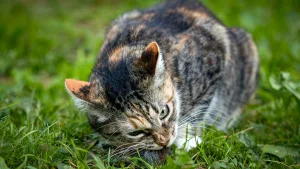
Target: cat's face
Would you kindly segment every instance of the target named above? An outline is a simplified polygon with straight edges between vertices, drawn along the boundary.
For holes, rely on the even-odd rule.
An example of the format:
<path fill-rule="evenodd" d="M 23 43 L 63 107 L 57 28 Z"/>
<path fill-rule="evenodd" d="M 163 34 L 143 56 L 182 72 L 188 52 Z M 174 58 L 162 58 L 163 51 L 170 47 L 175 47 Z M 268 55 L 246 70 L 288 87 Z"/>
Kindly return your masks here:
<path fill-rule="evenodd" d="M 108 140 L 110 144 L 115 146 L 130 145 L 139 145 L 143 148 L 150 149 L 160 149 L 173 143 L 176 137 L 177 128 L 176 123 L 178 115 L 178 102 L 176 94 L 172 88 L 166 86 L 161 89 L 157 88 L 157 92 L 164 93 L 163 95 L 159 94 L 154 91 L 148 93 L 141 99 L 134 99 L 125 101 L 121 103 L 123 108 L 118 108 L 112 105 L 101 107 L 89 107 L 89 120 L 92 127 Z"/>
<path fill-rule="evenodd" d="M 162 56 L 156 43 L 150 43 L 145 49 L 139 50 L 137 48 L 125 47 L 111 54 L 118 56 L 110 56 L 110 58 L 131 58 L 118 60 L 113 59 L 114 65 L 108 60 L 103 66 L 95 67 L 89 83 L 75 80 L 66 80 L 66 86 L 68 90 L 75 99 L 75 101 L 87 111 L 90 124 L 97 131 L 112 145 L 116 147 L 130 147 L 136 149 L 140 148 L 145 149 L 158 150 L 171 145 L 174 141 L 177 135 L 177 122 L 179 111 L 179 97 L 172 83 L 170 76 L 166 73 L 163 61 Z M 135 55 L 129 57 L 128 55 Z"/>

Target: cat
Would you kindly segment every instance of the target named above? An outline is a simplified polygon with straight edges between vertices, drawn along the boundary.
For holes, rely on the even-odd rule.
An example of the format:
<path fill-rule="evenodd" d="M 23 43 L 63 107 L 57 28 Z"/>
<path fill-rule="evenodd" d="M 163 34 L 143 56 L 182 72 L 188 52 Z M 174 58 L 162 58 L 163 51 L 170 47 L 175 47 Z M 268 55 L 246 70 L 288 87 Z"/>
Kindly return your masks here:
<path fill-rule="evenodd" d="M 126 13 L 113 22 L 107 33 L 106 38 L 101 48 L 88 82 L 71 79 L 66 79 L 65 84 L 68 92 L 74 97 L 76 105 L 87 112 L 90 125 L 106 140 L 108 144 L 118 150 L 121 155 L 131 154 L 135 150 L 144 151 L 144 159 L 158 160 L 160 156 L 158 152 L 165 152 L 167 148 L 174 144 L 180 148 L 184 148 L 188 151 L 201 143 L 201 129 L 198 124 L 215 125 L 219 130 L 224 130 L 232 125 L 248 101 L 254 94 L 258 81 L 258 71 L 259 61 L 256 47 L 249 33 L 239 28 L 228 28 L 209 10 L 200 2 L 196 0 L 169 0 L 152 8 L 144 10 L 136 10 Z"/>

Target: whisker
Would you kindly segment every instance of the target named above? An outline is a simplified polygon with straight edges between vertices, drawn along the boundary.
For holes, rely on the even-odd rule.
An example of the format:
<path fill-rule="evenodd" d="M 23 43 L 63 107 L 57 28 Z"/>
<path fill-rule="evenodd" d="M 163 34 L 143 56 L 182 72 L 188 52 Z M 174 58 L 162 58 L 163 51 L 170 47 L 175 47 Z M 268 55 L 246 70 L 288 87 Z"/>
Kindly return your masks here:
<path fill-rule="evenodd" d="M 141 147 L 146 146 L 143 144 L 137 144 L 130 146 L 120 150 L 117 150 L 116 153 L 115 151 L 111 157 L 117 156 L 121 156 L 121 155 L 123 156 L 127 154 L 127 153 L 131 151 L 135 151 Z M 135 149 L 132 149 L 133 148 Z"/>
<path fill-rule="evenodd" d="M 206 117 L 195 117 L 197 118 L 193 117 L 190 117 L 190 118 L 186 120 L 183 122 L 179 123 L 179 126 L 183 125 L 187 123 L 198 123 L 206 121 L 206 122 L 211 121 L 217 121 L 224 120 L 226 121 L 231 120 L 229 118 L 225 117 L 218 117 L 215 119 L 209 119 Z"/>
<path fill-rule="evenodd" d="M 121 148 L 115 149 L 115 152 L 122 151 L 127 149 L 134 148 L 135 146 L 135 148 L 140 146 L 144 146 L 145 144 L 137 142 L 135 143 L 131 143 L 134 145 L 123 147 L 118 146 Z M 127 143 L 126 145 L 128 145 Z"/>
<path fill-rule="evenodd" d="M 223 125 L 223 123 L 219 121 L 210 122 L 206 121 L 204 121 L 197 124 L 198 123 L 189 123 L 187 124 L 189 128 L 193 129 L 198 128 L 202 128 L 210 126 L 214 126 L 217 127 Z M 182 129 L 187 127 L 186 125 L 182 125 L 178 127 L 178 129 Z"/>
<path fill-rule="evenodd" d="M 186 134 L 189 134 L 188 138 L 191 136 L 200 136 L 202 135 L 190 134 L 189 130 L 188 133 L 184 132 L 186 133 L 181 133 L 177 135 L 177 138 L 187 138 Z M 218 131 L 215 130 L 204 126 L 198 129 L 201 129 L 208 130 L 214 133 Z"/>
<path fill-rule="evenodd" d="M 180 125 L 187 122 L 191 122 L 189 120 L 193 119 L 191 120 L 195 121 L 195 116 L 198 116 L 202 114 L 209 115 L 218 115 L 216 114 L 218 113 L 208 112 L 203 112 L 196 114 L 191 114 L 188 118 L 187 116 L 184 120 L 180 120 L 179 123 Z M 229 117 L 228 115 L 221 113 L 223 114 L 218 114 L 219 116 L 217 116 L 216 119 L 220 118 L 226 120 L 231 120 L 227 117 Z M 204 116 L 202 117 L 197 117 L 197 120 L 208 118 Z M 226 116 L 221 116 L 219 115 L 224 115 Z"/>
<path fill-rule="evenodd" d="M 122 144 L 119 146 L 114 149 L 122 148 L 121 147 L 123 146 L 137 143 L 137 144 L 141 142 L 132 142 L 130 143 L 126 143 Z"/>
<path fill-rule="evenodd" d="M 208 114 L 212 115 L 216 115 L 218 112 L 222 114 L 226 115 L 226 114 L 219 110 L 215 109 L 214 110 L 209 112 L 205 111 L 201 111 L 189 113 L 184 116 L 184 118 L 180 117 L 179 123 L 180 122 L 185 121 L 186 119 L 191 117 L 198 116 L 202 114 L 206 115 Z"/>
<path fill-rule="evenodd" d="M 126 123 L 124 122 L 110 122 L 110 123 L 103 125 L 95 129 L 97 130 L 103 128 L 103 127 L 115 124 L 120 123 Z"/>
<path fill-rule="evenodd" d="M 202 107 L 204 108 L 197 109 L 197 111 L 194 110 L 193 112 L 193 110 L 190 112 L 179 118 L 181 119 L 179 121 L 186 119 L 185 118 L 195 114 L 200 114 L 198 113 L 202 114 L 200 113 L 205 113 L 208 108 L 209 107 Z"/>
<path fill-rule="evenodd" d="M 219 116 L 216 116 L 216 114 L 214 113 L 209 113 L 205 115 L 212 115 L 217 117 L 214 119 L 211 120 L 215 120 L 219 118 L 226 120 L 229 120 L 229 116 L 220 116 L 220 113 Z M 197 119 L 201 118 L 206 119 L 208 118 L 204 116 L 200 116 L 194 115 L 195 116 L 191 116 L 184 121 L 180 122 L 182 123 L 183 122 L 187 122 L 189 120 L 197 118 Z"/>

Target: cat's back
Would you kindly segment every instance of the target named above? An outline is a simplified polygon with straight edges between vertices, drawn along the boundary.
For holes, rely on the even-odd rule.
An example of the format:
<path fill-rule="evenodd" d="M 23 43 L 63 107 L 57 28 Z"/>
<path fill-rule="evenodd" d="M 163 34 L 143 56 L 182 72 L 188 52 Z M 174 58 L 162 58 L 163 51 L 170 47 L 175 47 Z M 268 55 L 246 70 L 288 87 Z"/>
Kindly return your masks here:
<path fill-rule="evenodd" d="M 209 20 L 217 24 L 222 25 L 218 18 L 201 3 L 196 0 L 169 0 L 165 2 L 149 9 L 143 10 L 137 10 L 126 13 L 114 21 L 109 29 L 103 46 L 101 51 L 108 51 L 113 49 L 118 46 L 130 44 L 141 43 L 145 42 L 146 45 L 150 41 L 162 41 L 165 45 L 169 41 L 174 40 L 178 35 L 191 33 L 190 29 L 196 26 L 201 20 L 205 21 Z"/>
<path fill-rule="evenodd" d="M 107 33 L 105 40 L 102 46 L 96 67 L 99 65 L 108 65 L 111 59 L 115 65 L 115 60 L 123 60 L 121 59 L 115 59 L 113 54 L 120 52 L 120 47 L 129 46 L 139 50 L 151 42 L 157 42 L 162 53 L 167 72 L 171 75 L 175 86 L 181 93 L 182 106 L 181 109 L 184 113 L 190 112 L 201 106 L 210 104 L 214 109 L 219 109 L 226 113 L 233 112 L 246 103 L 254 92 L 257 84 L 258 58 L 255 45 L 250 35 L 241 29 L 234 29 L 226 27 L 216 16 L 201 3 L 196 0 L 169 0 L 164 3 L 158 5 L 152 8 L 141 11 L 137 10 L 126 13 L 113 22 Z"/>

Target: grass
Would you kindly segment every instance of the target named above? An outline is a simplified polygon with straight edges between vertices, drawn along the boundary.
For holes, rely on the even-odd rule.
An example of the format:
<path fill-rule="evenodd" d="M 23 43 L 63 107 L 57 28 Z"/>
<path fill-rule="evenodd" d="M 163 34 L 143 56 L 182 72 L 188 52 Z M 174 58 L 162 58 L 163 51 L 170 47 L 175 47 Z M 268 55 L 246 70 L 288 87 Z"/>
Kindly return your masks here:
<path fill-rule="evenodd" d="M 69 77 L 83 80 L 87 80 L 97 54 L 104 39 L 105 31 L 111 21 L 123 12 L 137 8 L 146 8 L 158 2 L 137 0 L 128 1 L 101 1 L 91 0 L 83 2 L 79 1 L 28 1 L 6 1 L 0 0 L 0 151 L 0 168 L 60 168 L 115 168 L 110 159 L 99 153 L 95 143 L 97 136 L 91 129 L 84 114 L 80 113 L 73 105 L 72 100 L 64 90 L 64 79 Z M 237 26 L 242 27 L 251 32 L 258 47 L 261 62 L 260 71 L 260 81 L 256 97 L 244 111 L 243 115 L 235 127 L 227 133 L 220 132 L 212 128 L 205 130 L 202 143 L 195 149 L 188 152 L 176 149 L 173 156 L 167 158 L 167 163 L 161 166 L 153 166 L 138 158 L 133 159 L 133 163 L 126 168 L 264 168 L 300 168 L 300 28 L 300 3 L 296 0 L 283 1 L 275 0 L 249 0 L 245 1 L 229 0 L 225 2 L 221 0 L 204 0 L 204 4 L 214 11 L 219 18 L 229 26 Z M 118 167 L 125 168 L 121 163 Z"/>

